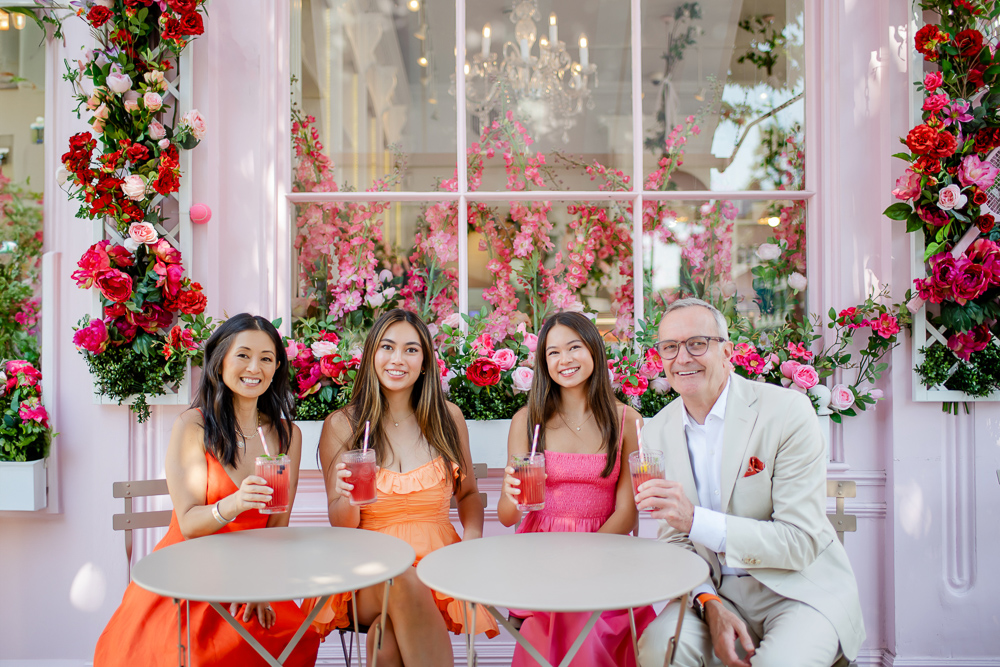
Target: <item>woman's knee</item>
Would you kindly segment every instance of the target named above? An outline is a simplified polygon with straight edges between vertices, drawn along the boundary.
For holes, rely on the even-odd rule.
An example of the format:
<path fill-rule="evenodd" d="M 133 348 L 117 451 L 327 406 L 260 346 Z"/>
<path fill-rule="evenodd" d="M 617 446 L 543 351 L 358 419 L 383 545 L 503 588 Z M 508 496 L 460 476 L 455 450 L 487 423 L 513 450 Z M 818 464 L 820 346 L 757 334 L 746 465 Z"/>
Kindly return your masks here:
<path fill-rule="evenodd" d="M 415 568 L 411 567 L 402 574 L 392 580 L 389 597 L 389 608 L 433 606 L 432 591 L 417 577 Z"/>

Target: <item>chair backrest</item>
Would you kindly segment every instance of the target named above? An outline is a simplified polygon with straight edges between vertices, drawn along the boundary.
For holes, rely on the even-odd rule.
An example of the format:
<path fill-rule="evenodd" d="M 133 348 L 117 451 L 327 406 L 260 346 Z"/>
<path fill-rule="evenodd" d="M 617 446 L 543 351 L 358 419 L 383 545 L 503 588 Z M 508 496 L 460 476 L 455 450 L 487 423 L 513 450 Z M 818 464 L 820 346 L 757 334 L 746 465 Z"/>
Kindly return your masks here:
<path fill-rule="evenodd" d="M 473 463 L 473 471 L 475 479 L 477 480 L 487 477 L 488 467 L 486 463 Z M 479 494 L 483 507 L 485 508 L 487 504 L 487 495 L 484 491 Z M 457 502 L 453 495 L 451 499 L 451 509 L 457 509 Z"/>
<path fill-rule="evenodd" d="M 173 510 L 163 510 L 140 512 L 133 512 L 132 498 L 168 495 L 166 479 L 147 480 L 118 482 L 113 483 L 113 498 L 124 498 L 124 514 L 113 514 L 113 530 L 124 530 L 126 555 L 130 566 L 133 545 L 132 530 L 137 529 L 169 526 Z"/>
<path fill-rule="evenodd" d="M 827 497 L 836 498 L 836 511 L 832 514 L 826 514 L 837 533 L 838 537 L 843 545 L 845 532 L 857 532 L 857 516 L 845 514 L 845 498 L 856 498 L 856 481 L 827 480 Z"/>

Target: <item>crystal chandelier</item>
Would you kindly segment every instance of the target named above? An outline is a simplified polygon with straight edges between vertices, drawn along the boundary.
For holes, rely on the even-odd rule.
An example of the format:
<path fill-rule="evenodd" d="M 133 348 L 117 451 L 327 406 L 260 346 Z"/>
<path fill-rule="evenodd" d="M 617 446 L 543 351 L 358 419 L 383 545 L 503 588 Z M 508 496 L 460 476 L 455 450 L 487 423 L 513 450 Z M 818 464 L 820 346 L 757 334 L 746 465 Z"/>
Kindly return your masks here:
<path fill-rule="evenodd" d="M 575 62 L 558 36 L 556 14 L 550 14 L 548 37 L 538 38 L 536 23 L 541 17 L 536 0 L 515 0 L 510 19 L 515 25 L 515 42 L 507 41 L 502 48 L 502 57 L 491 52 L 491 28 L 489 24 L 484 26 L 481 52 L 465 63 L 467 108 L 469 113 L 478 119 L 480 127 L 486 127 L 499 114 L 516 108 L 518 117 L 530 126 L 537 135 L 560 134 L 564 143 L 569 141 L 568 130 L 576 124 L 576 117 L 586 108 L 592 109 L 594 104 L 590 94 L 597 85 L 597 67 L 589 62 L 589 50 L 586 36 L 579 37 L 579 60 Z M 537 38 L 539 48 L 536 56 L 531 53 Z"/>

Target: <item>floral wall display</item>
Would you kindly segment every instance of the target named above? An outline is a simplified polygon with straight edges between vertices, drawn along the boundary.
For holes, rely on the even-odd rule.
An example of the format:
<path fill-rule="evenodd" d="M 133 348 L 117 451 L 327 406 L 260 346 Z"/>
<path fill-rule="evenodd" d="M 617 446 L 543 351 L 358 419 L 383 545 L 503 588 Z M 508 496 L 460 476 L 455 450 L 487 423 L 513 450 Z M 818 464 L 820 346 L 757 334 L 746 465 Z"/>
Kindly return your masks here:
<path fill-rule="evenodd" d="M 0 361 L 0 461 L 23 462 L 47 458 L 52 436 L 47 410 L 41 403 L 41 374 L 34 364 L 25 360 L 11 360 L 6 362 Z"/>
<path fill-rule="evenodd" d="M 995 22 L 1000 13 L 1000 2 L 978 0 L 949 1 L 925 0 L 918 5 L 937 20 L 926 24 L 915 34 L 915 47 L 926 62 L 924 79 L 915 85 L 922 92 L 921 121 L 901 140 L 907 150 L 893 155 L 908 164 L 892 193 L 900 201 L 885 209 L 886 217 L 905 222 L 907 231 L 922 236 L 926 276 L 913 281 L 919 298 L 910 304 L 914 311 L 925 305 L 927 324 L 937 330 L 944 345 L 931 339 L 920 351 L 924 360 L 914 369 L 925 387 L 959 391 L 972 398 L 982 398 L 1000 390 L 1000 348 L 995 344 L 1000 308 L 1000 226 L 996 225 L 1000 210 L 995 190 L 1000 161 L 993 156 L 1000 145 L 1000 60 L 995 55 L 997 40 Z"/>
<path fill-rule="evenodd" d="M 60 178 L 70 197 L 80 202 L 78 218 L 104 221 L 108 238 L 93 245 L 83 254 L 72 277 L 80 288 L 99 290 L 102 317 L 81 319 L 73 339 L 91 369 L 97 392 L 120 403 L 134 396 L 133 409 L 141 422 L 150 415 L 146 397 L 160 395 L 183 379 L 189 362 L 199 363 L 202 343 L 211 332 L 211 320 L 203 316 L 207 301 L 200 284 L 185 276 L 181 255 L 163 224 L 176 213 L 170 196 L 179 190 L 181 177 L 179 151 L 194 148 L 207 134 L 206 122 L 196 108 L 181 114 L 175 90 L 171 89 L 181 51 L 204 30 L 204 0 L 124 0 L 78 0 L 69 4 L 88 23 L 98 46 L 67 65 L 64 77 L 76 90 L 78 116 L 86 117 L 92 128 L 71 137 Z"/>

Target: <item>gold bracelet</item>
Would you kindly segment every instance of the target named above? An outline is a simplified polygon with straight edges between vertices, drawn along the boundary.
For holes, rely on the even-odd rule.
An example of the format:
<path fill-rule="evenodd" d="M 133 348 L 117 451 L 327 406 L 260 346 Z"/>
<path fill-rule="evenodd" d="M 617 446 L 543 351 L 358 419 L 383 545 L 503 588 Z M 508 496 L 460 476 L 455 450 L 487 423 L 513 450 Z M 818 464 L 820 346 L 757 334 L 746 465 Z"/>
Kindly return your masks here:
<path fill-rule="evenodd" d="M 212 506 L 212 513 L 217 522 L 222 525 L 226 525 L 234 521 L 236 517 L 232 519 L 226 519 L 221 513 L 219 506 L 221 502 L 221 498 L 216 504 Z"/>

